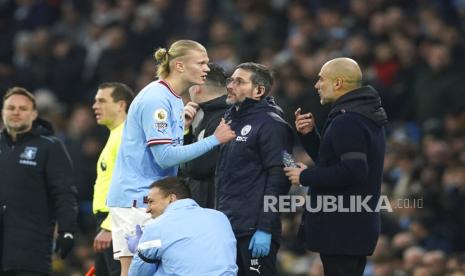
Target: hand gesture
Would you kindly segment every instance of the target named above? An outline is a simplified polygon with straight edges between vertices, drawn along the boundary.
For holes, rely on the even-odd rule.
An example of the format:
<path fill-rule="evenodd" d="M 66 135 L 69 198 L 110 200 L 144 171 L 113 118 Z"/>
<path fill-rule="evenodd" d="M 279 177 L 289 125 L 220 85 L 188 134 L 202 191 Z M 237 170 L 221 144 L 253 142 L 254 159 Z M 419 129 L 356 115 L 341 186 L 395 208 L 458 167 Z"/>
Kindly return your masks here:
<path fill-rule="evenodd" d="M 229 141 L 233 140 L 236 136 L 235 132 L 233 131 L 229 125 L 225 122 L 224 118 L 222 118 L 221 121 L 215 131 L 214 134 L 218 141 L 222 144 L 228 143 Z"/>
<path fill-rule="evenodd" d="M 307 166 L 304 164 L 300 162 L 296 164 L 299 166 L 297 168 L 285 167 L 284 169 L 286 176 L 288 176 L 289 179 L 293 185 L 300 185 L 300 175 L 303 170 L 307 169 Z"/>
<path fill-rule="evenodd" d="M 184 107 L 184 117 L 185 121 L 184 123 L 185 129 L 189 128 L 192 123 L 193 119 L 194 119 L 196 114 L 199 107 L 200 106 L 196 103 L 191 101 L 192 102 L 188 102 Z"/>
<path fill-rule="evenodd" d="M 136 225 L 136 231 L 135 235 L 129 236 L 131 235 L 126 235 L 125 238 L 126 239 L 129 251 L 134 254 L 136 251 L 141 237 L 143 232 L 140 225 Z"/>
<path fill-rule="evenodd" d="M 298 108 L 295 112 L 295 125 L 298 132 L 305 135 L 313 131 L 315 125 L 312 113 L 301 114 L 301 108 Z"/>
<path fill-rule="evenodd" d="M 111 245 L 112 240 L 112 236 L 111 231 L 110 231 L 103 229 L 97 234 L 97 235 L 94 240 L 93 247 L 95 252 L 101 252 L 110 247 Z"/>

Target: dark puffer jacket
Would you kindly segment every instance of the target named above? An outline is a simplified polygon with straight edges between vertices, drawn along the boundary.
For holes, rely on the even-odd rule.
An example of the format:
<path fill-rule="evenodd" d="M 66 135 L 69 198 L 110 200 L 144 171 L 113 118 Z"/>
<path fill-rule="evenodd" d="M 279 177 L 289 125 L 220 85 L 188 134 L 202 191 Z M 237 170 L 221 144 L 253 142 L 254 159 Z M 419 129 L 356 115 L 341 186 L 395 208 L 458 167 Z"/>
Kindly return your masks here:
<path fill-rule="evenodd" d="M 280 231 L 280 213 L 264 212 L 264 196 L 277 196 L 287 194 L 290 184 L 283 171 L 283 150 L 290 151 L 292 147 L 292 130 L 282 117 L 282 112 L 270 96 L 259 101 L 247 98 L 240 106 L 238 111 L 234 106 L 225 115 L 227 121 L 230 121 L 231 128 L 236 132 L 237 138 L 221 147 L 216 171 L 215 182 L 217 189 L 217 209 L 226 214 L 230 221 L 234 232 L 237 237 L 241 237 L 253 234 L 257 229 L 278 235 Z"/>
<path fill-rule="evenodd" d="M 0 234 L 1 256 L 0 270 L 27 270 L 50 274 L 54 227 L 57 221 L 59 232 L 75 232 L 77 212 L 77 193 L 73 183 L 71 160 L 62 143 L 54 135 L 49 123 L 37 119 L 30 132 L 18 136 L 14 143 L 4 129 L 0 136 L 0 202 L 2 213 L 2 219 L 0 227 Z"/>

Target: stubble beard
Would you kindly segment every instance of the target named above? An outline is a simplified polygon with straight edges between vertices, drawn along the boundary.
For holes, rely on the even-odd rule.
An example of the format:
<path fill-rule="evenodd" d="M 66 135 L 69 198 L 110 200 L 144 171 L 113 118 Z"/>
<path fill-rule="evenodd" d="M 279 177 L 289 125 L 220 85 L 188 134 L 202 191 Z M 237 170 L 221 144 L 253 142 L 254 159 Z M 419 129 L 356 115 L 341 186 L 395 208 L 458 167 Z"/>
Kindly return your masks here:
<path fill-rule="evenodd" d="M 9 133 L 13 133 L 11 132 L 18 133 L 22 133 L 27 131 L 31 126 L 31 125 L 24 123 L 17 125 L 13 125 L 9 123 L 4 121 L 5 128 L 6 128 Z"/>

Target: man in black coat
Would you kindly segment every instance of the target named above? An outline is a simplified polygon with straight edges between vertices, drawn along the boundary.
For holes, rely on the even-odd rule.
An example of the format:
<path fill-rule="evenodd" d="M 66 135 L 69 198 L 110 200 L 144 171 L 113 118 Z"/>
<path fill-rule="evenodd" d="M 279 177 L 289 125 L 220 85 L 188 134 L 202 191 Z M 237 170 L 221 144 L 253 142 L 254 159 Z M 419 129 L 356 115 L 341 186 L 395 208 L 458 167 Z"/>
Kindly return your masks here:
<path fill-rule="evenodd" d="M 50 124 L 37 118 L 37 112 L 34 96 L 25 89 L 20 87 L 15 87 L 8 90 L 3 99 L 2 116 L 5 128 L 0 135 L 0 169 L 1 173 L 0 190 L 1 223 L 0 228 L 0 276 L 18 276 L 51 275 L 51 259 L 53 244 L 53 237 L 56 221 L 58 225 L 58 237 L 55 244 L 56 251 L 60 251 L 62 259 L 69 253 L 73 245 L 74 239 L 73 235 L 76 229 L 77 207 L 77 192 L 72 183 L 72 168 L 70 159 L 63 145 L 56 137 L 52 136 L 53 131 Z"/>
<path fill-rule="evenodd" d="M 229 107 L 226 103 L 226 76 L 224 70 L 219 65 L 212 63 L 208 63 L 210 70 L 203 85 L 194 85 L 189 90 L 191 101 L 185 107 L 185 129 L 188 130 L 184 137 L 184 144 L 190 144 L 201 140 L 213 134 L 226 111 Z M 214 208 L 215 200 L 215 191 L 214 178 L 216 165 L 219 151 L 219 146 L 215 148 L 202 156 L 180 165 L 181 174 L 187 178 L 187 183 L 192 193 L 192 197 L 201 207 L 208 208 Z"/>
<path fill-rule="evenodd" d="M 315 166 L 308 168 L 302 163 L 299 168 L 285 168 L 286 174 L 293 183 L 309 187 L 310 202 L 311 210 L 306 210 L 303 217 L 301 230 L 307 250 L 319 252 L 324 267 L 325 275 L 362 275 L 366 262 L 366 257 L 372 254 L 378 238 L 380 229 L 379 203 L 385 148 L 385 131 L 384 126 L 387 122 L 387 117 L 382 107 L 379 95 L 371 86 L 362 86 L 362 74 L 358 65 L 354 60 L 346 58 L 336 58 L 326 63 L 321 70 L 315 87 L 318 91 L 322 105 L 333 104 L 322 133 L 321 142 L 311 113 L 301 114 L 300 108 L 296 112 L 296 124 L 303 146 L 315 162 Z M 318 207 L 318 201 L 323 202 L 331 198 L 336 200 L 336 210 L 327 210 Z M 362 202 L 367 202 L 368 209 Z"/>
<path fill-rule="evenodd" d="M 265 207 L 265 197 L 277 198 L 288 193 L 290 184 L 283 171 L 283 152 L 292 150 L 292 130 L 283 118 L 282 110 L 274 102 L 273 98 L 269 96 L 273 80 L 270 70 L 262 65 L 254 63 L 244 63 L 239 65 L 227 82 L 227 103 L 232 106 L 225 115 L 225 119 L 238 136 L 232 141 L 221 147 L 216 170 L 215 181 L 217 188 L 216 208 L 226 214 L 231 223 L 237 242 L 237 262 L 240 276 L 248 275 L 276 275 L 276 257 L 281 236 L 281 223 L 279 213 L 267 211 Z"/>

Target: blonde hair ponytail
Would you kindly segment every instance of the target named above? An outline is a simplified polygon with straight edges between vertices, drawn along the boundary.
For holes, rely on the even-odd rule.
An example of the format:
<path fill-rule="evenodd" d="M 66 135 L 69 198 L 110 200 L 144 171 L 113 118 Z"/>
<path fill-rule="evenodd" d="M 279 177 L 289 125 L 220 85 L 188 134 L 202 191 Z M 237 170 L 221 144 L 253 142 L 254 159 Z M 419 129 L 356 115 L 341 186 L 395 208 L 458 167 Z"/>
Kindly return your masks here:
<path fill-rule="evenodd" d="M 188 51 L 195 50 L 202 51 L 206 51 L 205 47 L 201 44 L 195 41 L 191 40 L 178 40 L 172 44 L 168 51 L 164 48 L 160 48 L 155 51 L 154 57 L 158 65 L 157 74 L 158 78 L 164 79 L 171 73 L 170 62 L 176 58 L 184 56 L 188 54 Z"/>
<path fill-rule="evenodd" d="M 157 74 L 158 78 L 164 78 L 168 75 L 169 75 L 170 70 L 169 65 L 169 58 L 168 51 L 164 48 L 158 48 L 154 54 L 154 57 L 158 65 Z"/>

